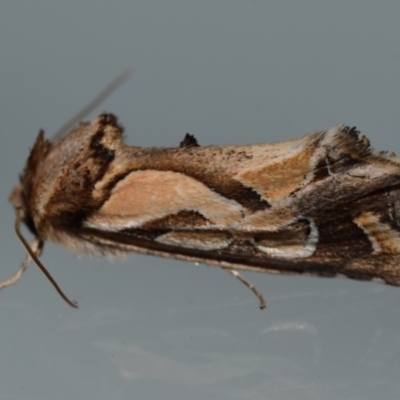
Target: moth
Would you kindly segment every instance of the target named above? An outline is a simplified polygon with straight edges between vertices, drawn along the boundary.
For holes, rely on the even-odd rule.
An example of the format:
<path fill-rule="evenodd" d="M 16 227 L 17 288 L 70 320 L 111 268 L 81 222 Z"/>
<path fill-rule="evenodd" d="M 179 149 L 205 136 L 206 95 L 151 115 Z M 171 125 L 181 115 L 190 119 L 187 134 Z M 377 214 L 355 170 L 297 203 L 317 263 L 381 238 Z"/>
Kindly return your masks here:
<path fill-rule="evenodd" d="M 1 288 L 15 283 L 32 259 L 42 269 L 64 299 L 73 307 L 77 305 L 66 297 L 39 260 L 45 240 L 50 240 L 78 253 L 87 252 L 100 255 L 131 251 L 151 255 L 219 266 L 231 272 L 251 288 L 259 298 L 261 307 L 266 306 L 263 297 L 252 284 L 240 275 L 238 270 L 286 274 L 309 274 L 325 277 L 343 276 L 359 280 L 378 280 L 390 285 L 400 286 L 400 161 L 394 154 L 374 153 L 369 141 L 354 128 L 340 125 L 328 130 L 280 143 L 239 146 L 200 146 L 194 136 L 187 134 L 179 146 L 170 148 L 143 148 L 124 144 L 121 125 L 113 114 L 103 113 L 89 123 L 80 123 L 66 135 L 53 142 L 45 139 L 43 130 L 39 133 L 17 187 L 13 189 L 10 199 L 16 211 L 16 231 L 29 254 L 15 275 L 3 283 Z M 22 221 L 36 237 L 30 246 L 19 231 Z"/>

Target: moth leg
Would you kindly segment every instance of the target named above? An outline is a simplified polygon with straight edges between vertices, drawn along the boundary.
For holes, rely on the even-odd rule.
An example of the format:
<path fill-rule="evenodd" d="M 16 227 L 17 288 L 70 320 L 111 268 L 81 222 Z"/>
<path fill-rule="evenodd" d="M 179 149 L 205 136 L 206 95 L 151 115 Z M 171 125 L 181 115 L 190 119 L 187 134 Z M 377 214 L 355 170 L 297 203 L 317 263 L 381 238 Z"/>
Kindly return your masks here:
<path fill-rule="evenodd" d="M 266 302 L 263 296 L 254 285 L 248 280 L 241 275 L 237 270 L 229 268 L 226 268 L 222 267 L 223 269 L 231 274 L 248 287 L 256 295 L 259 300 L 260 304 L 260 309 L 262 309 L 266 308 Z"/>
<path fill-rule="evenodd" d="M 32 261 L 31 257 L 28 253 L 20 267 L 17 270 L 12 277 L 4 281 L 0 282 L 0 290 L 4 288 L 12 285 L 17 283 L 20 279 L 27 268 Z M 31 242 L 30 246 L 35 254 L 39 257 L 41 255 L 43 247 L 43 242 L 36 238 Z"/>

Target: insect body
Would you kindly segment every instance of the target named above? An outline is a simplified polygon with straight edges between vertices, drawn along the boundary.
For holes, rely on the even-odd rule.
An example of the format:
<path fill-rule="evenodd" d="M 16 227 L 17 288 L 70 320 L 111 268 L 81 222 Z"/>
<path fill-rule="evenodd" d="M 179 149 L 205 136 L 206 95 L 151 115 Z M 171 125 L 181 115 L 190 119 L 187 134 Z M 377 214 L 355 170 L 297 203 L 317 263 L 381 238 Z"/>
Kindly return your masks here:
<path fill-rule="evenodd" d="M 36 237 L 31 247 L 22 239 L 30 254 L 21 268 L 26 268 L 31 258 L 42 267 L 38 257 L 46 240 L 58 243 L 77 253 L 85 251 L 100 254 L 130 251 L 220 266 L 238 275 L 237 270 L 277 273 L 311 274 L 329 277 L 341 275 L 360 280 L 378 279 L 392 285 L 400 285 L 400 166 L 398 158 L 374 153 L 370 148 L 369 141 L 353 128 L 338 126 L 329 130 L 282 143 L 241 146 L 201 147 L 193 136 L 187 135 L 178 148 L 144 148 L 125 145 L 122 140 L 122 129 L 114 115 L 104 113 L 90 123 L 82 123 L 54 144 L 44 139 L 44 133 L 40 132 L 20 179 L 20 185 L 13 190 L 11 200 L 17 212 L 17 232 L 21 238 L 19 223 L 24 222 Z"/>

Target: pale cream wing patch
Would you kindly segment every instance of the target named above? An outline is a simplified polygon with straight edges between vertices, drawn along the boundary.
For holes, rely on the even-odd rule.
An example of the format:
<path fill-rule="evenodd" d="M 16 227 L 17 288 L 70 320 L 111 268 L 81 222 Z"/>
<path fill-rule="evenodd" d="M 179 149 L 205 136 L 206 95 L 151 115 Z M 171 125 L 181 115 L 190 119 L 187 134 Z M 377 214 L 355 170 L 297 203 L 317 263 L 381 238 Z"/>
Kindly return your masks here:
<path fill-rule="evenodd" d="M 219 250 L 228 247 L 233 241 L 233 237 L 229 233 L 221 231 L 215 231 L 211 232 L 207 231 L 176 231 L 174 232 L 169 232 L 160 236 L 155 239 L 158 242 L 169 245 L 196 249 L 204 251 Z"/>
<path fill-rule="evenodd" d="M 85 222 L 85 227 L 113 230 L 113 231 L 130 228 L 138 228 L 144 223 L 178 213 L 183 210 L 192 210 L 201 214 L 217 227 L 227 227 L 241 220 L 245 214 L 245 209 L 238 203 L 222 196 L 209 189 L 206 185 L 192 178 L 180 173 L 168 171 L 143 170 L 132 172 L 119 182 L 113 189 L 110 197 L 98 211 Z"/>

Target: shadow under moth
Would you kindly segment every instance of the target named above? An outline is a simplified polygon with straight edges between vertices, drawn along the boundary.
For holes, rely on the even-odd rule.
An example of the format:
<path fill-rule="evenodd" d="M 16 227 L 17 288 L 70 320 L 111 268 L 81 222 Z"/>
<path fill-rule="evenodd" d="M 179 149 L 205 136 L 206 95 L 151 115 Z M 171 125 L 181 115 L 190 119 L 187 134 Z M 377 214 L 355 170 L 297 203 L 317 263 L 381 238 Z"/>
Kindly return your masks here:
<path fill-rule="evenodd" d="M 104 113 L 89 123 L 80 123 L 66 135 L 52 142 L 45 140 L 43 130 L 39 133 L 17 187 L 13 189 L 10 199 L 16 211 L 16 232 L 29 253 L 15 276 L 1 284 L 0 288 L 16 283 L 32 260 L 39 266 L 67 303 L 76 307 L 64 294 L 39 260 L 45 240 L 49 240 L 67 247 L 75 253 L 88 252 L 101 255 L 129 251 L 219 266 L 232 273 L 253 290 L 260 300 L 260 307 L 266 306 L 263 297 L 252 284 L 239 274 L 238 270 L 286 274 L 311 274 L 324 277 L 342 276 L 360 280 L 378 280 L 391 285 L 400 286 L 400 161 L 394 154 L 376 153 L 371 149 L 368 139 L 360 136 L 356 129 L 341 125 L 328 130 L 281 143 L 240 146 L 200 146 L 194 137 L 188 134 L 177 148 L 144 148 L 123 144 L 122 129 L 114 115 Z M 36 237 L 29 245 L 18 229 L 22 221 Z"/>

